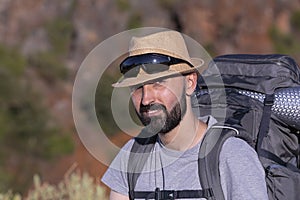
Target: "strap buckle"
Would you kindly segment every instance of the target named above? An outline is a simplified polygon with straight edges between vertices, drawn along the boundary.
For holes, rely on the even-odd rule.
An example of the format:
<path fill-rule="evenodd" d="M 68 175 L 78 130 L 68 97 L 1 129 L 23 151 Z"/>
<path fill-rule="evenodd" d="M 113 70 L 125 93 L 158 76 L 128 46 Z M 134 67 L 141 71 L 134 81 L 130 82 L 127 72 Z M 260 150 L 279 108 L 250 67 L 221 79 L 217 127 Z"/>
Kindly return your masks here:
<path fill-rule="evenodd" d="M 177 192 L 173 190 L 162 190 L 162 191 L 158 188 L 156 188 L 155 191 L 155 200 L 175 200 L 175 199 L 177 196 Z"/>

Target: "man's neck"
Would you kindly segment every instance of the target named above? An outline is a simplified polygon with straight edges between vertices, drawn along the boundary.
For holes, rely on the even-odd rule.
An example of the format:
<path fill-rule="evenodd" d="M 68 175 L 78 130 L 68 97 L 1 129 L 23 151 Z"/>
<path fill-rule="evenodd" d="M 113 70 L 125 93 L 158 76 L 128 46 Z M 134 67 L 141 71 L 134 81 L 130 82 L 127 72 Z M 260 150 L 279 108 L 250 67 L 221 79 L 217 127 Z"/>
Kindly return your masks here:
<path fill-rule="evenodd" d="M 193 113 L 189 112 L 188 111 L 178 126 L 171 131 L 167 133 L 163 134 L 159 134 L 160 139 L 165 146 L 171 149 L 177 150 L 180 151 L 184 151 L 194 146 L 199 143 L 203 136 L 207 128 L 207 124 L 199 120 Z"/>

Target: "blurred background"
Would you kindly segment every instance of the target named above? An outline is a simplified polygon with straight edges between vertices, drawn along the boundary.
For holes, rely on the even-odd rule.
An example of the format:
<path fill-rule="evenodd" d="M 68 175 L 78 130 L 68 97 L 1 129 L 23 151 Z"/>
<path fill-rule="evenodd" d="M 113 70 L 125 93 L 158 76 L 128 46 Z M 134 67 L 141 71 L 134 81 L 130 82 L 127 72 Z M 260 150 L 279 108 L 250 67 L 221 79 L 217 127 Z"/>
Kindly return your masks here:
<path fill-rule="evenodd" d="M 129 29 L 141 27 L 163 27 L 177 30 L 189 36 L 197 41 L 209 52 L 212 57 L 223 54 L 236 53 L 276 53 L 289 54 L 300 64 L 300 0 L 184 0 L 39 0 L 0 0 L 0 193 L 15 192 L 25 197 L 39 180 L 51 184 L 58 184 L 72 171 L 78 171 L 87 173 L 97 185 L 102 186 L 99 179 L 107 168 L 89 154 L 78 138 L 72 116 L 72 90 L 76 73 L 87 54 L 98 44 L 113 35 Z M 97 111 L 99 120 L 105 131 L 114 143 L 121 146 L 128 137 L 120 132 L 114 124 L 110 109 L 111 83 L 120 77 L 117 67 L 106 71 L 106 75 L 99 82 L 100 91 L 96 94 Z M 101 102 L 97 101 L 97 95 L 101 95 Z M 40 178 L 33 178 L 36 173 Z"/>

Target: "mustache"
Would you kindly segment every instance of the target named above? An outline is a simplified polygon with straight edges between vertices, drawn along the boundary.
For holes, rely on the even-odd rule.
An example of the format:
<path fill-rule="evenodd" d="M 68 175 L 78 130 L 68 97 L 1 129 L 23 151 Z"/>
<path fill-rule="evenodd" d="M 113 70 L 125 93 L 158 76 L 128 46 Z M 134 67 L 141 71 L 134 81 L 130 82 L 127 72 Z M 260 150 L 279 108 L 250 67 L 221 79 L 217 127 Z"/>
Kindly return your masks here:
<path fill-rule="evenodd" d="M 142 105 L 141 103 L 139 111 L 140 113 L 147 112 L 153 110 L 166 110 L 166 107 L 164 105 L 160 104 L 159 104 L 155 103 L 157 104 Z"/>

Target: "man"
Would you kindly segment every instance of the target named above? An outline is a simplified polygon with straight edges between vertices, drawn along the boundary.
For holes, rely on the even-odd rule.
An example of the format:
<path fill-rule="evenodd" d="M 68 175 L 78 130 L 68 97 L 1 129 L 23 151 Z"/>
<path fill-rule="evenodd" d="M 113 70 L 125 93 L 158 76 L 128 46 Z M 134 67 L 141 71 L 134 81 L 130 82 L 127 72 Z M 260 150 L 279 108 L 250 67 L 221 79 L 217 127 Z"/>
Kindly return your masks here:
<path fill-rule="evenodd" d="M 158 191 L 176 191 L 177 196 L 182 191 L 198 191 L 202 189 L 200 184 L 198 172 L 198 153 L 202 138 L 206 132 L 217 121 L 211 116 L 207 116 L 199 120 L 192 110 L 191 99 L 197 84 L 198 73 L 203 70 L 204 62 L 200 59 L 190 58 L 185 42 L 181 34 L 175 31 L 164 31 L 137 38 L 132 38 L 129 50 L 129 55 L 120 65 L 120 69 L 123 74 L 123 79 L 113 85 L 115 87 L 131 87 L 131 99 L 139 118 L 145 127 L 143 132 L 147 133 L 147 137 L 155 136 L 154 146 L 149 153 L 145 154 L 146 159 L 145 163 L 140 171 L 131 171 L 131 173 L 140 173 L 135 186 L 129 191 L 128 165 L 133 161 L 128 158 L 135 140 L 131 139 L 121 150 L 101 180 L 111 188 L 110 200 L 128 200 L 130 195 L 138 195 L 130 198 L 140 199 L 147 199 L 136 194 L 149 194 Z M 261 200 L 268 199 L 264 171 L 255 151 L 243 140 L 233 137 L 225 142 L 220 153 L 219 164 L 221 183 L 225 199 L 257 199 Z M 192 199 L 202 199 L 200 197 L 191 195 Z M 185 195 L 179 195 L 183 199 Z M 155 197 L 147 196 L 151 199 Z"/>

